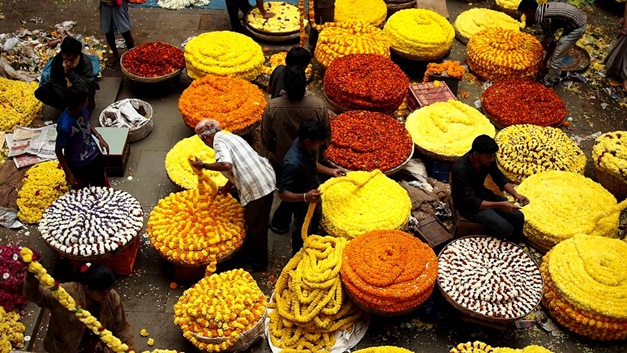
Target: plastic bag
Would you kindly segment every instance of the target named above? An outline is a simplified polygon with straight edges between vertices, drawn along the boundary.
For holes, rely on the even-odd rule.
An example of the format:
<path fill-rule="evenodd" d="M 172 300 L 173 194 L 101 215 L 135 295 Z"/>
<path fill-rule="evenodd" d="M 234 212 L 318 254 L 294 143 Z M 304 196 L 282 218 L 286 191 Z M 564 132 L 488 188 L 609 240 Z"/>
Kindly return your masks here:
<path fill-rule="evenodd" d="M 17 218 L 17 211 L 10 208 L 0 207 L 0 226 L 12 229 L 22 228 L 26 228 Z"/>

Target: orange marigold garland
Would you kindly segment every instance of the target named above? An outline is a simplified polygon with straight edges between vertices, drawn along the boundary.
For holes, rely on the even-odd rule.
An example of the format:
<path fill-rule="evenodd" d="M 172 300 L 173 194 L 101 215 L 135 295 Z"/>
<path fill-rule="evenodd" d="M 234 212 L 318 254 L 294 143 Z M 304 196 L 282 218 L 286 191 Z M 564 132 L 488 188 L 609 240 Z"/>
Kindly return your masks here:
<path fill-rule="evenodd" d="M 411 137 L 405 127 L 393 118 L 382 113 L 363 111 L 349 111 L 338 116 L 330 121 L 333 134 L 331 144 L 325 154 L 330 161 L 349 170 L 360 170 L 371 171 L 378 169 L 385 172 L 403 163 L 411 155 L 413 144 Z"/>
<path fill-rule="evenodd" d="M 462 80 L 465 74 L 465 69 L 456 61 L 445 61 L 442 63 L 429 63 L 425 72 L 423 82 L 428 82 L 432 81 L 431 78 L 432 75 L 441 75 Z"/>
<path fill-rule="evenodd" d="M 344 250 L 341 271 L 342 282 L 349 293 L 358 303 L 367 308 L 377 311 L 392 314 L 398 314 L 414 309 L 423 303 L 430 295 L 434 287 L 438 271 L 438 261 L 432 249 L 427 245 L 411 235 L 397 230 L 377 230 L 360 235 L 349 242 Z"/>
<path fill-rule="evenodd" d="M 203 119 L 210 118 L 220 121 L 222 129 L 235 132 L 246 128 L 260 121 L 265 107 L 267 103 L 262 91 L 255 85 L 242 79 L 212 75 L 208 75 L 200 79 L 195 80 L 182 94 L 179 100 L 179 109 L 186 124 L 193 128 Z"/>

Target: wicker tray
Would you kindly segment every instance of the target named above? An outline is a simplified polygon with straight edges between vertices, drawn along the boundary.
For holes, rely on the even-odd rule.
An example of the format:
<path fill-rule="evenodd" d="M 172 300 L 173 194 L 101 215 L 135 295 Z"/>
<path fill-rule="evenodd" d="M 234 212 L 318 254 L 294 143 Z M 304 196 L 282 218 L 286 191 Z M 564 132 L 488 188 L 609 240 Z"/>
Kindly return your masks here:
<path fill-rule="evenodd" d="M 137 82 L 146 83 L 155 83 L 165 81 L 170 79 L 176 77 L 181 74 L 182 70 L 183 69 L 179 69 L 169 74 L 163 76 L 155 77 L 144 77 L 135 75 L 126 70 L 122 63 L 124 56 L 131 51 L 126 51 L 128 52 L 123 53 L 119 60 L 122 73 L 127 77 L 132 80 Z"/>
<path fill-rule="evenodd" d="M 264 337 L 264 333 L 265 325 L 266 314 L 264 313 L 258 322 L 252 328 L 247 331 L 243 332 L 240 337 L 234 345 L 227 349 L 221 352 L 234 352 L 246 350 L 250 346 L 258 340 Z M 229 338 L 220 337 L 212 338 L 204 336 L 199 335 L 192 333 L 192 336 L 201 342 L 211 344 L 219 344 L 228 340 Z"/>
<path fill-rule="evenodd" d="M 390 169 L 384 172 L 383 173 L 388 176 L 390 176 L 398 172 L 410 161 L 413 156 L 415 149 L 415 144 L 412 143 L 412 149 L 406 160 L 405 160 L 401 163 L 393 168 Z M 335 163 L 331 160 L 327 158 L 327 161 L 333 166 L 337 168 L 345 169 L 349 170 L 347 168 Z"/>
<path fill-rule="evenodd" d="M 96 255 L 90 256 L 84 256 L 69 254 L 61 251 L 53 246 L 48 242 L 44 239 L 45 244 L 55 253 L 59 255 L 60 257 L 75 261 L 83 261 L 81 262 L 99 260 L 108 258 L 125 249 L 130 246 L 143 230 L 143 226 L 142 228 L 135 237 L 122 246 L 111 252 L 107 252 L 103 254 Z"/>
<path fill-rule="evenodd" d="M 469 41 L 469 38 L 464 37 L 455 27 L 455 37 L 458 41 L 464 45 L 467 45 Z"/>
<path fill-rule="evenodd" d="M 258 30 L 250 26 L 248 22 L 246 22 L 245 27 L 251 35 L 256 38 L 264 41 L 273 42 L 284 42 L 291 41 L 299 39 L 299 31 L 282 33 L 275 33 Z"/>
<path fill-rule="evenodd" d="M 435 56 L 423 56 L 415 55 L 404 53 L 392 47 L 390 47 L 390 51 L 394 54 L 401 58 L 414 61 L 421 61 L 425 62 L 438 60 L 448 56 L 450 54 L 450 50 L 444 54 L 443 55 Z"/>
<path fill-rule="evenodd" d="M 139 99 L 132 98 L 128 98 L 115 102 L 111 104 L 106 108 L 102 111 L 99 117 L 99 122 L 101 126 L 106 127 L 111 127 L 106 124 L 105 116 L 105 112 L 110 109 L 114 108 L 118 106 L 123 102 L 130 101 L 133 106 L 138 108 L 141 106 L 145 108 L 147 115 L 148 122 L 141 126 L 134 128 L 129 128 L 129 134 L 128 136 L 129 142 L 135 142 L 140 140 L 144 138 L 150 134 L 153 129 L 153 108 L 149 103 Z"/>
<path fill-rule="evenodd" d="M 540 296 L 538 300 L 529 312 L 514 318 L 506 318 L 487 316 L 468 309 L 460 305 L 454 300 L 441 288 L 439 278 L 437 279 L 437 285 L 444 298 L 456 309 L 465 315 L 478 320 L 494 323 L 498 323 L 502 324 L 507 323 L 511 323 L 524 317 L 540 304 L 543 296 Z M 452 241 L 443 248 L 438 255 L 438 259 L 443 252 L 445 252 L 449 245 L 461 239 L 470 238 L 484 238 L 490 236 L 480 235 L 474 235 L 456 239 Z M 537 265 L 536 263 L 526 252 L 522 251 L 533 263 Z M 507 241 L 505 241 L 517 247 L 519 247 L 518 245 Z M 542 278 L 542 286 L 544 289 L 544 282 Z"/>
<path fill-rule="evenodd" d="M 454 162 L 462 156 L 447 156 L 438 154 L 427 150 L 421 147 L 417 144 L 415 144 L 415 147 L 418 152 L 432 159 L 449 162 Z"/>
<path fill-rule="evenodd" d="M 499 5 L 495 2 L 493 5 L 495 10 L 502 12 L 512 17 L 517 20 L 520 20 L 522 14 L 516 10 L 508 9 L 504 7 Z"/>
<path fill-rule="evenodd" d="M 614 195 L 619 202 L 627 198 L 627 183 L 619 179 L 613 175 L 599 168 L 595 162 L 595 179 L 607 190 Z"/>
<path fill-rule="evenodd" d="M 370 108 L 350 108 L 342 106 L 335 102 L 327 95 L 326 91 L 323 90 L 324 96 L 327 101 L 334 111 L 338 113 L 342 113 L 353 110 L 366 110 L 376 112 L 380 112 L 384 114 L 389 115 L 393 114 L 398 108 L 390 109 L 386 111 L 377 110 Z"/>

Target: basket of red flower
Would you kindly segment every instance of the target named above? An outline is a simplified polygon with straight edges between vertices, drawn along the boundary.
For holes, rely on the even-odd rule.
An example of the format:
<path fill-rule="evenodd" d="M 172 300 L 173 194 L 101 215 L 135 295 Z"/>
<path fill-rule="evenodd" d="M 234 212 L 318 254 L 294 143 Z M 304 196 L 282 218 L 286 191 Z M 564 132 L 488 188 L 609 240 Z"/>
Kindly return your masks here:
<path fill-rule="evenodd" d="M 120 65 L 122 73 L 127 77 L 134 81 L 148 83 L 152 83 L 164 81 L 170 79 L 179 75 L 185 66 L 185 60 L 183 51 L 173 45 L 162 42 L 152 42 L 139 45 L 121 55 Z"/>

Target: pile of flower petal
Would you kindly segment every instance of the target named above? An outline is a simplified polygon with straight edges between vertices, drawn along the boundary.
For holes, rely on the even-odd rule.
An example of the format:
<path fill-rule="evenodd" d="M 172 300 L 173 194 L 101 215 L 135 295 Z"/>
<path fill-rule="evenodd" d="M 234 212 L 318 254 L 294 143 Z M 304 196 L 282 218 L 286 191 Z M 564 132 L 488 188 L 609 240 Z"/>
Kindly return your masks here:
<path fill-rule="evenodd" d="M 499 167 L 510 180 L 519 183 L 527 177 L 540 172 L 554 170 L 568 171 L 583 174 L 587 160 L 584 153 L 579 146 L 558 128 L 537 126 L 528 124 L 522 125 L 513 125 L 502 130 L 496 135 L 495 139 L 499 147 L 495 157 Z"/>
<path fill-rule="evenodd" d="M 365 110 L 385 112 L 395 111 L 402 103 L 407 93 L 409 82 L 407 75 L 390 59 L 379 55 L 367 54 L 355 54 L 336 59 L 325 71 L 324 82 L 324 91 L 328 98 L 335 104 L 343 108 L 355 110 Z"/>
<path fill-rule="evenodd" d="M 324 154 L 333 163 L 349 170 L 358 170 L 371 171 L 378 169 L 385 172 L 398 166 L 408 159 L 412 151 L 413 143 L 409 134 L 402 124 L 388 115 L 381 113 L 365 111 L 351 111 L 341 114 L 331 120 L 332 139 L 329 147 Z"/>
<path fill-rule="evenodd" d="M 323 65 L 327 67 L 336 59 L 351 54 L 375 54 L 390 57 L 389 47 L 391 42 L 388 36 L 380 29 L 369 24 L 349 22 L 332 22 L 330 23 L 325 23 L 320 33 L 314 54 L 315 58 Z"/>
<path fill-rule="evenodd" d="M 250 12 L 246 15 L 246 23 L 255 30 L 278 34 L 291 33 L 299 30 L 299 14 L 298 7 L 292 4 L 285 2 L 270 1 L 263 4 L 265 10 L 275 14 L 275 16 L 266 20 L 257 7 L 253 7 Z"/>
<path fill-rule="evenodd" d="M 549 171 L 533 175 L 525 179 L 517 189 L 519 193 L 528 197 L 531 203 L 521 209 L 525 216 L 524 235 L 531 244 L 540 251 L 546 252 L 558 243 L 578 234 L 585 234 L 616 238 L 619 224 L 619 213 L 616 198 L 599 184 L 580 174 L 576 173 L 560 171 Z"/>
<path fill-rule="evenodd" d="M 363 311 L 344 295 L 340 275 L 340 269 L 342 265 L 342 252 L 347 242 L 344 238 L 324 237 L 311 235 L 305 239 L 304 246 L 288 263 L 282 271 L 275 286 L 274 301 L 268 306 L 274 309 L 269 315 L 269 338 L 273 345 L 287 352 L 310 352 L 329 351 L 336 341 L 337 331 L 352 330 L 355 323 L 363 318 Z"/>
<path fill-rule="evenodd" d="M 403 9 L 393 14 L 388 20 L 383 30 L 392 38 L 392 43 L 391 47 L 398 52 L 409 55 L 423 61 L 436 60 L 443 57 L 450 51 L 455 34 L 453 27 L 446 18 L 431 10 L 421 9 Z"/>
<path fill-rule="evenodd" d="M 379 28 L 385 22 L 388 10 L 384 0 L 335 0 L 334 20 L 338 22 L 357 22 L 370 24 Z"/>
<path fill-rule="evenodd" d="M 502 12 L 483 8 L 473 8 L 463 12 L 455 19 L 454 26 L 456 31 L 464 40 L 468 40 L 478 33 L 485 29 L 493 28 L 500 29 L 506 29 L 516 31 L 518 32 L 521 24 L 510 16 Z"/>
<path fill-rule="evenodd" d="M 627 196 L 627 131 L 615 131 L 602 134 L 597 138 L 593 147 L 592 154 L 593 161 L 596 169 L 597 174 L 600 172 L 608 175 L 612 182 L 612 185 L 605 186 L 618 198 L 621 199 Z M 596 179 L 600 179 L 598 175 Z"/>
<path fill-rule="evenodd" d="M 532 35 L 517 31 L 497 28 L 491 28 L 482 31 L 474 35 L 467 44 L 467 62 L 470 68 L 476 75 L 485 80 L 500 81 L 514 79 L 534 79 L 539 71 L 543 56 L 543 48 L 540 42 Z"/>
<path fill-rule="evenodd" d="M 18 216 L 21 221 L 27 223 L 37 223 L 41 218 L 45 210 L 56 200 L 68 191 L 67 185 L 64 172 L 57 160 L 37 164 L 29 169 L 26 173 L 23 179 L 23 184 L 18 193 L 17 204 L 19 208 Z"/>
<path fill-rule="evenodd" d="M 542 126 L 559 126 L 566 117 L 567 111 L 565 102 L 551 89 L 539 83 L 525 80 L 507 80 L 495 83 L 483 92 L 481 96 L 482 108 L 493 122 L 499 126 L 505 127 L 518 124 L 532 124 Z"/>
<path fill-rule="evenodd" d="M 262 71 L 262 66 L 265 61 L 261 46 L 245 35 L 229 31 L 215 31 L 201 34 L 189 41 L 185 47 L 185 56 L 187 73 L 191 79 L 198 79 L 210 74 L 221 76 L 226 76 L 240 78 L 246 80 L 251 80 L 256 78 Z"/>
<path fill-rule="evenodd" d="M 176 263 L 201 266 L 208 265 L 207 272 L 211 273 L 215 271 L 217 260 L 231 254 L 242 245 L 245 237 L 244 214 L 243 207 L 229 194 L 217 193 L 217 185 L 204 174 L 198 173 L 199 180 L 197 188 L 171 194 L 165 198 L 160 200 L 151 213 L 147 227 L 147 233 L 154 248 L 169 261 Z"/>
<path fill-rule="evenodd" d="M 443 249 L 439 256 L 438 269 L 438 284 L 444 294 L 458 305 L 475 314 L 484 316 L 488 318 L 494 318 L 514 320 L 529 314 L 539 303 L 543 293 L 543 284 L 539 269 L 531 257 L 520 248 L 512 243 L 490 237 L 476 236 L 461 238 L 450 243 Z"/>
<path fill-rule="evenodd" d="M 543 303 L 551 317 L 572 332 L 591 339 L 605 341 L 623 340 L 627 338 L 627 278 L 625 274 L 625 260 L 627 256 L 627 243 L 619 240 L 595 236 L 578 235 L 560 243 L 544 256 L 541 269 L 546 286 L 546 293 L 543 299 Z"/>
<path fill-rule="evenodd" d="M 154 78 L 164 76 L 172 73 L 185 67 L 185 61 L 184 54 L 182 50 L 170 44 L 162 42 L 151 42 L 138 45 L 124 54 L 120 65 L 131 74 L 142 77 Z"/>
<path fill-rule="evenodd" d="M 217 274 L 213 274 L 204 278 L 183 293 L 174 307 L 174 323 L 181 327 L 184 337 L 202 351 L 216 352 L 227 351 L 236 344 L 242 335 L 256 326 L 265 317 L 266 305 L 266 298 L 251 275 L 242 269 L 235 269 Z M 211 340 L 215 343 L 208 343 L 207 339 Z"/>
<path fill-rule="evenodd" d="M 350 240 L 359 235 L 374 230 L 397 229 L 404 229 L 407 224 L 411 209 L 411 201 L 405 189 L 393 180 L 387 177 L 379 169 L 371 172 L 360 171 L 350 172 L 345 176 L 330 179 L 319 187 L 322 192 L 322 215 L 321 224 L 330 235 L 337 237 L 343 237 Z"/>
<path fill-rule="evenodd" d="M 24 309 L 27 305 L 27 301 L 23 293 L 22 287 L 25 274 L 22 263 L 19 256 L 21 247 L 8 245 L 9 246 L 0 245 L 0 272 L 1 276 L 0 285 L 0 305 L 6 312 L 19 311 Z M 37 252 L 36 256 L 40 256 Z"/>
<path fill-rule="evenodd" d="M 349 242 L 344 250 L 341 271 L 342 284 L 353 299 L 363 307 L 380 313 L 393 314 L 401 314 L 416 308 L 426 301 L 433 290 L 438 272 L 438 261 L 434 252 L 429 246 L 410 234 L 397 230 L 376 230 L 358 236 Z"/>
<path fill-rule="evenodd" d="M 0 76 L 0 130 L 9 133 L 13 132 L 16 126 L 29 126 L 34 119 L 36 118 L 43 107 L 42 103 L 34 97 L 34 92 L 38 87 L 36 82 L 27 83 L 25 82 L 7 79 Z"/>
<path fill-rule="evenodd" d="M 180 141 L 167 153 L 165 160 L 165 168 L 169 178 L 177 185 L 184 189 L 191 189 L 198 186 L 198 178 L 197 173 L 189 163 L 189 155 L 196 156 L 205 163 L 211 163 L 215 162 L 215 151 L 201 140 L 199 136 L 195 135 Z M 202 170 L 202 173 L 215 182 L 218 186 L 222 186 L 226 184 L 227 180 L 221 172 L 206 170 Z"/>
<path fill-rule="evenodd" d="M 476 109 L 458 101 L 449 100 L 448 102 L 438 102 L 412 112 L 407 118 L 405 125 L 416 145 L 425 150 L 449 158 L 458 158 L 470 150 L 473 140 L 478 136 L 484 134 L 493 137 L 495 133 L 495 129 L 488 119 Z"/>
<path fill-rule="evenodd" d="M 219 121 L 222 129 L 234 132 L 247 128 L 260 121 L 265 107 L 267 103 L 262 91 L 258 87 L 247 81 L 237 78 L 209 75 L 193 82 L 180 96 L 178 106 L 185 122 L 189 127 L 194 128 L 201 120 L 209 118 Z"/>
<path fill-rule="evenodd" d="M 25 326 L 20 322 L 21 316 L 17 311 L 7 311 L 0 305 L 0 352 L 5 353 L 9 353 L 14 351 L 13 348 L 18 349 L 23 348 L 24 344 L 24 336 Z"/>

